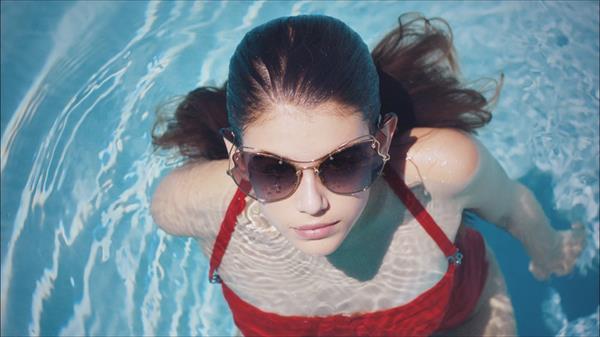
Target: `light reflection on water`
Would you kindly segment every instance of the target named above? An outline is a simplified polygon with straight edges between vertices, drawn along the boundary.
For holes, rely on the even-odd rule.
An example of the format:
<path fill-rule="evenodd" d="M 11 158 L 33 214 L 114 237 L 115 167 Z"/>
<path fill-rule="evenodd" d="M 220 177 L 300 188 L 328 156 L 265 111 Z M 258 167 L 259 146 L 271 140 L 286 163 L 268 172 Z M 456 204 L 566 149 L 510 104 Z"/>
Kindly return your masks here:
<path fill-rule="evenodd" d="M 465 79 L 506 75 L 505 87 L 492 124 L 480 136 L 512 177 L 531 182 L 541 176 L 551 183 L 536 189 L 536 195 L 551 195 L 543 207 L 561 215 L 555 221 L 583 221 L 590 232 L 588 248 L 579 263 L 578 273 L 597 279 L 598 251 L 598 2 L 558 3 L 460 3 L 432 2 L 406 3 L 342 2 L 287 2 L 149 2 L 84 2 L 39 4 L 2 2 L 2 201 L 2 258 L 1 311 L 3 335 L 23 334 L 82 335 L 232 334 L 232 322 L 218 287 L 207 286 L 207 262 L 193 240 L 170 237 L 155 227 L 148 211 L 151 193 L 169 165 L 164 158 L 152 155 L 149 134 L 156 106 L 171 96 L 182 94 L 199 85 L 220 84 L 225 79 L 228 59 L 246 30 L 277 16 L 304 13 L 320 13 L 336 16 L 351 25 L 372 46 L 394 23 L 399 13 L 416 10 L 431 16 L 442 16 L 452 24 Z M 598 300 L 593 298 L 581 305 L 590 309 L 571 318 L 560 298 L 576 297 L 577 289 L 557 291 L 551 284 L 537 284 L 548 292 L 544 313 L 540 302 L 516 313 L 521 334 L 597 334 Z M 536 311 L 545 324 L 533 325 L 525 315 Z M 518 294 L 520 280 L 507 280 L 513 283 Z"/>

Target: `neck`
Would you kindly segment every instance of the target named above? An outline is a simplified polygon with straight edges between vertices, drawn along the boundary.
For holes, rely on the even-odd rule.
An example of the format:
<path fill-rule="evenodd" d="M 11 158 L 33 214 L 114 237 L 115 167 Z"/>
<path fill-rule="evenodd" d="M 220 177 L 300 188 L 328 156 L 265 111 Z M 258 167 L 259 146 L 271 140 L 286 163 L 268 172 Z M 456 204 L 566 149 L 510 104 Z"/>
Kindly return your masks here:
<path fill-rule="evenodd" d="M 403 221 L 404 209 L 396 204 L 397 200 L 388 187 L 386 182 L 382 177 L 372 186 L 369 200 L 363 212 L 344 241 L 335 252 L 327 256 L 327 260 L 335 267 L 342 271 L 348 276 L 361 281 L 367 281 L 376 277 L 384 257 L 390 246 L 394 233 Z"/>

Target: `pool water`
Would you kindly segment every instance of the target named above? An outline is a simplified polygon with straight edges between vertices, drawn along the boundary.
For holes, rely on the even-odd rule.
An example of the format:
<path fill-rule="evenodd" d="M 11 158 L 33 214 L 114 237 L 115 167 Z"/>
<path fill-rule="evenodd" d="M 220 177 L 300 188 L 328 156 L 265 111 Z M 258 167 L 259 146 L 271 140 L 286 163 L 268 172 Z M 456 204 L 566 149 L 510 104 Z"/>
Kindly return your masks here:
<path fill-rule="evenodd" d="M 452 27 L 464 77 L 468 82 L 483 77 L 498 78 L 503 71 L 506 81 L 491 124 L 479 136 L 510 175 L 533 190 L 556 228 L 566 228 L 576 220 L 586 226 L 589 242 L 572 275 L 537 283 L 527 269 L 528 257 L 515 239 L 479 219 L 470 218 L 495 251 L 507 279 L 520 335 L 598 335 L 599 176 L 599 2 L 327 2 L 323 1 L 271 2 L 31 2 L 1 1 L 1 335 L 231 335 L 235 328 L 219 287 L 207 283 L 207 262 L 194 240 L 169 236 L 156 227 L 149 214 L 149 200 L 159 181 L 178 162 L 153 154 L 149 134 L 158 104 L 201 85 L 220 85 L 226 78 L 229 57 L 246 31 L 275 17 L 296 14 L 326 14 L 338 17 L 359 32 L 371 47 L 393 26 L 401 12 L 416 11 L 447 19 Z"/>

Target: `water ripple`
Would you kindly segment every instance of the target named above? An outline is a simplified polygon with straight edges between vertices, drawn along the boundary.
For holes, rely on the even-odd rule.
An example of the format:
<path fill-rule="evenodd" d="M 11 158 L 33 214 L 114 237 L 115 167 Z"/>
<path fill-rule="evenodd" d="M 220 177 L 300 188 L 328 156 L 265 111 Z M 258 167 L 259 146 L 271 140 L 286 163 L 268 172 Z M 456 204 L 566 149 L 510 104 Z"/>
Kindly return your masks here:
<path fill-rule="evenodd" d="M 514 179 L 536 169 L 552 176 L 553 205 L 571 220 L 582 220 L 588 230 L 588 246 L 577 266 L 582 274 L 597 267 L 599 243 L 598 130 L 598 4 L 547 3 L 453 4 L 453 10 L 443 3 L 404 2 L 334 3 L 302 1 L 276 4 L 263 1 L 249 3 L 227 2 L 197 2 L 101 3 L 81 1 L 70 4 L 50 34 L 54 43 L 48 53 L 40 56 L 40 70 L 31 77 L 14 112 L 3 129 L 0 152 L 3 190 L 8 186 L 13 223 L 2 223 L 4 253 L 2 261 L 1 310 L 2 334 L 61 335 L 202 335 L 233 334 L 235 329 L 219 287 L 207 284 L 208 262 L 195 240 L 174 238 L 155 228 L 148 211 L 153 187 L 172 164 L 152 155 L 149 134 L 154 106 L 174 93 L 181 94 L 198 85 L 207 84 L 226 77 L 227 61 L 240 38 L 249 28 L 279 14 L 324 13 L 340 17 L 372 43 L 382 36 L 381 24 L 391 27 L 400 11 L 420 10 L 447 18 L 455 29 L 457 46 L 467 79 L 506 73 L 504 92 L 491 127 L 480 136 Z M 570 321 L 561 315 L 560 297 L 552 306 L 550 324 L 556 334 L 585 333 L 597 328 L 598 312 Z M 282 263 L 283 258 L 270 267 L 290 275 L 314 274 L 315 265 L 304 261 L 292 266 Z M 271 235 L 261 230 L 235 237 L 242 242 Z M 411 281 L 398 273 L 393 290 L 408 288 Z M 358 295 L 352 294 L 337 309 L 351 311 Z M 15 189 L 9 185 L 8 176 L 17 176 L 24 182 Z M 375 306 L 389 306 L 388 299 L 374 299 Z M 333 310 L 326 302 L 318 309 L 324 313 Z M 120 14 L 131 17 L 124 23 L 117 23 Z M 257 264 L 265 255 L 247 259 Z M 551 16 L 553 21 L 538 21 L 538 17 Z M 288 259 L 297 259 L 293 252 L 287 252 Z M 416 269 L 414 277 L 426 277 Z M 335 296 L 335 290 L 322 296 Z M 20 156 L 27 160 L 14 162 Z"/>

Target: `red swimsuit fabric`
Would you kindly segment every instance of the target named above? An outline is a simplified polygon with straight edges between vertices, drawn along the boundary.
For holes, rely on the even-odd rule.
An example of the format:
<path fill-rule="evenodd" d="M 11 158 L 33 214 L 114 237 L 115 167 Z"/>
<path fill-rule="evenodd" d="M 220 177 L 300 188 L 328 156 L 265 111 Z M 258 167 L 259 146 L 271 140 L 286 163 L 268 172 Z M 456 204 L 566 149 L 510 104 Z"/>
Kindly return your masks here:
<path fill-rule="evenodd" d="M 263 311 L 240 298 L 215 274 L 224 254 L 235 227 L 236 217 L 245 209 L 245 197 L 241 190 L 237 190 L 228 208 L 213 248 L 210 264 L 209 278 L 222 284 L 223 294 L 231 309 L 234 321 L 244 336 L 426 336 L 456 327 L 468 319 L 474 309 L 485 284 L 488 266 L 485 256 L 485 246 L 482 236 L 476 231 L 467 227 L 461 229 L 458 233 L 454 245 L 446 236 L 400 177 L 388 166 L 385 171 L 384 176 L 396 194 L 450 260 L 459 250 L 463 257 L 459 264 L 454 261 L 449 262 L 447 271 L 440 281 L 410 302 L 400 306 L 384 310 L 349 315 L 309 316 L 285 316 Z"/>

